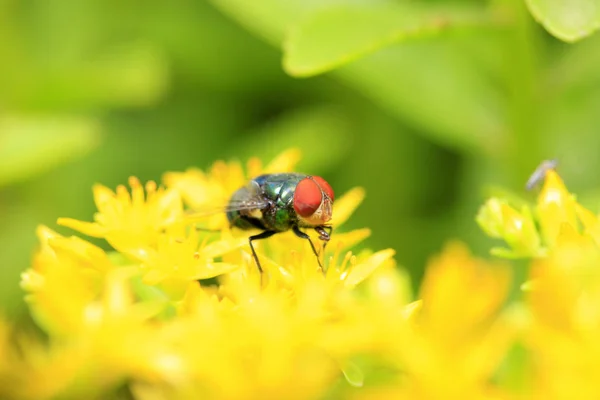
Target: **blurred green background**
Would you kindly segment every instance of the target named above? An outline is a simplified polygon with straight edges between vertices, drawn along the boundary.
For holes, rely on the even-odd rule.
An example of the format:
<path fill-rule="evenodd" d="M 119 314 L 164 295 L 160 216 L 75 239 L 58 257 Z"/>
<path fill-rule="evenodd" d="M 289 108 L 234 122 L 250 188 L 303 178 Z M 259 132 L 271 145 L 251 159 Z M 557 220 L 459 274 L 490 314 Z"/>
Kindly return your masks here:
<path fill-rule="evenodd" d="M 299 169 L 326 177 L 339 195 L 355 185 L 367 188 L 367 198 L 350 223 L 350 227 L 370 226 L 374 232 L 367 245 L 375 249 L 394 247 L 398 260 L 418 281 L 427 258 L 451 238 L 464 239 L 481 255 L 490 245 L 475 225 L 474 216 L 490 184 L 502 186 L 532 200 L 535 194 L 524 193 L 524 181 L 542 159 L 557 157 L 567 184 L 596 209 L 600 142 L 600 38 L 591 34 L 599 16 L 585 10 L 583 1 L 561 2 L 538 0 L 522 1 L 258 0 L 183 0 L 161 1 L 61 0 L 0 0 L 0 310 L 15 318 L 24 312 L 18 274 L 27 267 L 36 244 L 35 227 L 41 223 L 69 234 L 54 223 L 59 215 L 90 220 L 94 211 L 91 187 L 96 181 L 114 188 L 133 174 L 144 180 L 159 180 L 163 172 L 195 166 L 205 169 L 218 159 L 270 158 L 290 146 L 301 147 L 305 156 Z M 529 10 L 548 27 L 549 33 L 535 21 Z"/>

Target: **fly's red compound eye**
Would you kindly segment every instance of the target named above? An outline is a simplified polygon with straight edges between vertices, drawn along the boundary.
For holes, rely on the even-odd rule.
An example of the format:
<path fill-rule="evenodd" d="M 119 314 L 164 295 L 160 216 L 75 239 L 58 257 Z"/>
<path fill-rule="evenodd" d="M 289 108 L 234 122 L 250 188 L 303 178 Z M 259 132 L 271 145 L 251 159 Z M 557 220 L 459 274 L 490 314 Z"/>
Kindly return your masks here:
<path fill-rule="evenodd" d="M 315 212 L 320 206 L 323 199 L 322 191 L 318 183 L 312 179 L 308 178 L 303 178 L 298 184 L 295 191 L 293 204 L 294 208 L 298 215 L 305 218 L 309 217 L 315 213 Z"/>
<path fill-rule="evenodd" d="M 327 194 L 327 196 L 332 200 L 330 201 L 334 201 L 334 193 L 331 187 L 322 177 L 318 176 L 313 176 L 312 179 L 319 185 L 323 192 Z"/>

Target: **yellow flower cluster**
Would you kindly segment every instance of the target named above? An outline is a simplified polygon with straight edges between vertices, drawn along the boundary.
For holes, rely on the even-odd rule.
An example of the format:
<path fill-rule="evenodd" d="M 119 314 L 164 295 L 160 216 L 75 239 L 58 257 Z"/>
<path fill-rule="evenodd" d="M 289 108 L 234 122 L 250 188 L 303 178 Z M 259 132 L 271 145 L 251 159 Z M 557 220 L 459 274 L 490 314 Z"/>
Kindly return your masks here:
<path fill-rule="evenodd" d="M 31 266 L 21 278 L 33 318 L 48 337 L 45 342 L 14 332 L 0 320 L 0 399 L 85 399 L 108 398 L 163 399 L 505 399 L 529 396 L 547 399 L 600 399 L 600 268 L 600 226 L 598 217 L 578 204 L 554 171 L 548 173 L 536 207 L 517 210 L 503 199 L 491 199 L 483 206 L 477 219 L 486 232 L 507 242 L 509 249 L 493 250 L 498 255 L 535 258 L 521 295 L 511 301 L 511 288 L 524 282 L 515 281 L 509 264 L 476 259 L 461 243 L 451 243 L 428 266 L 418 294 L 413 295 L 407 275 L 395 265 L 393 250 L 351 252 L 353 247 L 369 236 L 369 229 L 339 230 L 364 198 L 363 189 L 356 188 L 337 198 L 334 205 L 334 233 L 324 255 L 325 273 L 319 269 L 310 245 L 287 231 L 255 244 L 265 275 L 259 274 L 248 245 L 249 233 L 230 228 L 224 215 L 217 212 L 233 192 L 258 174 L 292 171 L 300 155 L 293 149 L 279 156 L 264 168 L 259 160 L 251 160 L 245 169 L 238 163 L 217 162 L 208 173 L 196 169 L 164 175 L 164 186 L 132 180 L 114 191 L 99 185 L 93 188 L 98 211 L 92 223 L 63 218 L 57 223 L 91 237 L 104 239 L 113 250 L 107 251 L 78 236 L 65 237 L 42 225 L 38 230 L 40 244 Z"/>
<path fill-rule="evenodd" d="M 600 399 L 600 292 L 600 216 L 582 206 L 568 190 L 555 170 L 548 170 L 545 176 L 544 184 L 533 207 L 523 206 L 520 212 L 503 200 L 491 199 L 483 206 L 477 218 L 480 225 L 490 236 L 504 239 L 511 249 L 494 249 L 493 252 L 513 257 L 533 258 L 529 272 L 529 279 L 522 285 L 524 316 L 520 341 L 528 351 L 527 360 L 522 362 L 527 379 L 526 392 L 539 399 Z"/>

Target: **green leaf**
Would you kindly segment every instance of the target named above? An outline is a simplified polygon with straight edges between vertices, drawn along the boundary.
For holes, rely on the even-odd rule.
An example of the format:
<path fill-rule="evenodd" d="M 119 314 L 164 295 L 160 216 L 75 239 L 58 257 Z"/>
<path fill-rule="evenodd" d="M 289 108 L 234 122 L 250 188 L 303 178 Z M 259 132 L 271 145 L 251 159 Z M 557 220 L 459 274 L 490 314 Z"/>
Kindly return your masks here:
<path fill-rule="evenodd" d="M 40 76 L 32 81 L 37 83 L 30 95 L 30 102 L 42 106 L 70 108 L 117 106 L 133 107 L 144 106 L 155 103 L 165 92 L 168 87 L 169 71 L 165 60 L 160 53 L 150 46 L 132 44 L 113 48 L 107 52 L 95 55 L 92 59 L 74 61 L 66 68 L 59 70 L 53 70 L 41 71 Z"/>
<path fill-rule="evenodd" d="M 560 39 L 567 42 L 574 42 L 588 36 L 600 27 L 600 0 L 526 0 L 527 5 L 531 13 L 536 20 L 543 25 L 548 32 Z"/>
<path fill-rule="evenodd" d="M 560 56 L 555 64 L 550 65 L 542 84 L 552 90 L 552 94 L 557 98 L 561 98 L 567 96 L 577 95 L 581 93 L 586 95 L 591 94 L 595 94 L 600 86 L 600 75 L 598 71 L 600 67 L 600 35 L 595 35 L 585 40 L 571 45 L 561 51 Z"/>
<path fill-rule="evenodd" d="M 474 35 L 440 35 L 424 39 L 405 42 L 401 45 L 387 46 L 371 54 L 363 53 L 363 57 L 334 71 L 336 77 L 363 94 L 382 108 L 418 130 L 436 143 L 462 152 L 496 154 L 505 151 L 509 129 L 506 125 L 503 94 L 498 90 L 485 67 L 473 59 L 479 57 L 487 58 L 490 53 L 489 49 L 497 48 L 504 40 L 496 29 L 479 30 Z M 309 1 L 293 0 L 282 2 L 274 0 L 257 0 L 251 3 L 240 0 L 211 0 L 218 8 L 275 45 L 279 45 L 285 32 L 302 21 L 310 21 L 310 15 L 318 15 L 341 1 Z M 481 8 L 471 8 L 470 12 L 464 11 L 464 18 L 471 14 L 471 20 L 493 21 L 496 16 L 502 17 L 502 13 L 494 8 L 487 17 Z M 353 3 L 368 4 L 371 9 L 384 9 L 388 1 L 357 1 Z M 494 57 L 497 52 L 491 52 Z"/>
<path fill-rule="evenodd" d="M 462 45 L 471 39 L 438 36 L 397 46 L 388 47 L 345 66 L 336 71 L 342 79 L 386 110 L 403 120 L 416 126 L 422 134 L 437 143 L 462 152 L 493 154 L 498 154 L 505 150 L 507 129 L 503 111 L 503 98 L 477 64 L 471 61 Z"/>
<path fill-rule="evenodd" d="M 371 4 L 367 6 L 358 4 L 343 4 L 312 13 L 293 28 L 284 44 L 284 69 L 291 75 L 299 77 L 311 76 L 331 70 L 388 45 L 412 38 L 417 38 L 459 26 L 484 25 L 490 21 L 482 8 L 470 8 L 466 9 L 456 8 L 424 7 L 413 4 Z"/>
<path fill-rule="evenodd" d="M 256 0 L 250 2 L 246 0 L 209 0 L 213 4 L 223 12 L 229 15 L 240 23 L 259 35 L 273 45 L 279 47 L 284 36 L 290 26 L 311 13 L 321 8 L 340 3 L 340 0 L 288 0 L 284 1 L 278 0 Z M 386 0 L 362 0 L 373 3 L 382 2 Z"/>
<path fill-rule="evenodd" d="M 93 149 L 99 142 L 99 128 L 94 120 L 74 117 L 5 117 L 0 118 L 0 187 L 9 184 L 27 179 L 33 176 L 44 172 L 58 165 L 79 157 Z"/>

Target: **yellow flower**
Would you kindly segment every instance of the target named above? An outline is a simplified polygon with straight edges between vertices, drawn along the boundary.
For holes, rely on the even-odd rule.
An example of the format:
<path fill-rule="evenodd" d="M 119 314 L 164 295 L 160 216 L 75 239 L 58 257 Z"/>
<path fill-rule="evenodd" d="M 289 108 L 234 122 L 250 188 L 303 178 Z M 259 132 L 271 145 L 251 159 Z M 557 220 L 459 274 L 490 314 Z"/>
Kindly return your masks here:
<path fill-rule="evenodd" d="M 193 230 L 185 233 L 179 229 L 175 232 L 169 229 L 164 233 L 160 235 L 155 248 L 150 248 L 138 257 L 140 267 L 140 271 L 143 275 L 143 283 L 149 285 L 161 285 L 162 288 L 167 289 L 174 298 L 181 298 L 190 281 L 211 278 L 239 268 L 239 264 L 224 262 L 214 261 L 216 257 L 221 257 L 234 250 L 248 244 L 247 238 L 236 238 L 230 237 L 208 243 L 208 237 L 201 238 L 200 232 Z"/>
<path fill-rule="evenodd" d="M 337 231 L 364 198 L 364 191 L 357 187 L 335 200 L 333 221 L 335 232 L 325 250 L 313 232 L 309 232 L 326 269 L 322 270 L 310 244 L 287 231 L 255 245 L 266 275 L 264 282 L 251 255 L 247 233 L 223 226 L 215 233 L 186 227 L 181 198 L 192 206 L 221 204 L 250 177 L 265 172 L 289 171 L 297 159 L 297 151 L 286 152 L 263 170 L 257 160 L 250 161 L 247 176 L 238 164 L 217 163 L 209 175 L 196 171 L 164 176 L 168 189 L 158 189 L 153 182 L 146 185 L 147 196 L 138 180 L 130 178 L 131 195 L 121 186 L 114 192 L 97 185 L 94 190 L 98 211 L 92 224 L 63 218 L 58 222 L 92 236 L 104 238 L 117 251 L 108 253 L 78 237 L 64 237 L 43 226 L 38 229 L 41 244 L 32 267 L 22 275 L 22 284 L 36 322 L 52 337 L 49 347 L 29 346 L 24 358 L 28 379 L 20 398 L 86 398 L 107 392 L 126 382 L 137 398 L 312 398 L 325 396 L 343 376 L 353 385 L 362 386 L 367 372 L 353 360 L 360 354 L 371 353 L 376 359 L 385 359 L 389 347 L 395 344 L 417 306 L 410 304 L 409 283 L 396 272 L 392 249 L 375 252 L 366 250 L 354 255 L 351 248 L 369 236 L 371 230 Z M 197 281 L 217 277 L 207 285 Z"/>
<path fill-rule="evenodd" d="M 157 375 L 156 368 L 150 368 L 151 362 L 160 359 L 162 344 L 154 341 L 152 326 L 147 322 L 165 308 L 164 302 L 137 302 L 131 288 L 131 278 L 136 272 L 135 268 L 116 268 L 106 273 L 101 279 L 101 284 L 90 287 L 87 277 L 76 270 L 74 265 L 63 259 L 58 259 L 55 263 L 47 265 L 42 285 L 30 297 L 36 306 L 46 312 L 45 319 L 63 325 L 47 330 L 53 339 L 48 349 L 40 348 L 36 343 L 25 346 L 26 373 L 28 377 L 27 384 L 19 389 L 19 398 L 40 399 L 61 397 L 86 398 L 111 388 L 123 381 L 128 375 L 148 379 Z M 62 267 L 72 268 L 67 275 Z"/>
<path fill-rule="evenodd" d="M 103 274 L 113 268 L 105 253 L 97 247 L 78 238 L 65 238 L 42 225 L 38 230 L 38 236 L 41 242 L 41 247 L 34 259 L 33 267 L 22 274 L 21 285 L 29 294 L 26 298 L 30 305 L 32 314 L 40 325 L 57 336 L 80 330 L 86 307 L 94 298 L 102 282 Z"/>
<path fill-rule="evenodd" d="M 600 378 L 600 312 L 600 252 L 596 243 L 588 236 L 580 234 L 568 224 L 563 224 L 554 249 L 547 259 L 540 260 L 532 266 L 531 278 L 534 283 L 531 290 L 527 292 L 533 319 L 532 324 L 527 336 L 527 343 L 534 353 L 535 358 L 536 388 L 540 398 L 562 398 L 595 399 L 600 397 L 600 389 L 598 385 Z"/>
<path fill-rule="evenodd" d="M 114 192 L 102 185 L 94 185 L 94 197 L 98 210 L 92 223 L 80 221 L 69 218 L 59 218 L 58 224 L 69 227 L 89 236 L 103 238 L 117 250 L 129 256 L 139 257 L 144 254 L 147 248 L 156 245 L 162 230 L 176 222 L 181 218 L 183 208 L 179 192 L 175 190 L 157 188 L 156 183 L 151 181 L 146 184 L 144 197 L 144 188 L 137 178 L 132 177 L 129 181 L 131 189 L 131 195 L 124 186 L 118 186 L 116 192 Z"/>
<path fill-rule="evenodd" d="M 527 369 L 527 389 L 535 398 L 546 399 L 596 399 L 600 397 L 598 382 L 600 378 L 600 343 L 597 339 L 600 335 L 600 225 L 598 216 L 577 203 L 575 196 L 569 193 L 556 171 L 548 170 L 545 174 L 543 187 L 538 197 L 535 212 L 546 249 L 545 253 L 536 259 L 531 267 L 528 281 L 522 286 L 525 290 L 527 314 L 523 338 L 526 348 L 530 353 L 531 367 Z M 521 240 L 523 246 L 527 241 Z"/>
<path fill-rule="evenodd" d="M 600 217 L 578 204 L 553 170 L 545 173 L 545 183 L 536 204 L 516 209 L 503 199 L 492 198 L 481 209 L 476 220 L 490 236 L 504 239 L 510 248 L 493 250 L 497 256 L 534 258 L 523 292 L 511 294 L 512 271 L 503 263 L 489 262 L 473 257 L 464 245 L 454 242 L 428 264 L 418 294 L 414 296 L 408 274 L 396 265 L 393 249 L 355 251 L 355 246 L 371 235 L 368 227 L 344 232 L 343 225 L 364 198 L 364 190 L 357 187 L 335 198 L 332 237 L 325 248 L 313 230 L 305 229 L 317 249 L 290 231 L 254 243 L 264 272 L 260 274 L 249 247 L 249 232 L 229 227 L 221 210 L 233 192 L 261 173 L 291 171 L 299 155 L 292 149 L 265 167 L 255 158 L 244 168 L 238 163 L 216 163 L 208 174 L 198 170 L 165 174 L 166 189 L 149 182 L 145 190 L 135 178 L 130 179 L 131 193 L 121 186 L 115 193 L 101 186 L 94 187 L 98 211 L 92 223 L 61 218 L 61 224 L 105 240 L 115 249 L 107 252 L 79 237 L 65 237 L 43 226 L 38 229 L 40 244 L 30 269 L 23 273 L 21 283 L 34 319 L 48 336 L 48 341 L 34 341 L 27 335 L 13 334 L 0 319 L 0 397 L 12 399 L 114 398 L 122 387 L 135 399 L 228 399 L 400 398 L 415 399 L 600 398 L 600 228 Z M 521 349 L 529 363 L 523 363 L 513 353 Z M 510 374 L 522 374 L 520 387 Z M 186 214 L 183 203 L 197 215 Z M 197 229 L 196 222 L 212 230 Z"/>
<path fill-rule="evenodd" d="M 179 309 L 181 318 L 165 327 L 166 340 L 179 350 L 178 360 L 182 368 L 181 385 L 189 390 L 180 395 L 182 399 L 190 395 L 212 398 L 237 399 L 292 398 L 305 399 L 321 397 L 339 377 L 346 360 L 354 353 L 371 348 L 378 339 L 373 333 L 368 312 L 360 297 L 353 294 L 352 288 L 360 280 L 387 261 L 392 254 L 386 251 L 369 256 L 359 257 L 354 261 L 345 260 L 330 266 L 333 275 L 353 276 L 352 272 L 357 273 L 351 284 L 330 285 L 327 279 L 307 268 L 302 284 L 297 283 L 293 290 L 272 284 L 263 290 L 238 276 L 232 276 L 216 293 L 195 283 L 191 285 Z M 142 384 L 135 389 L 145 393 L 152 390 Z M 177 397 L 177 392 L 168 392 L 170 398 Z M 295 271 L 301 271 L 303 267 L 299 264 Z"/>
<path fill-rule="evenodd" d="M 519 212 L 503 201 L 496 198 L 491 198 L 480 209 L 476 219 L 481 228 L 490 236 L 494 238 L 502 238 L 509 244 L 512 250 L 501 248 L 492 248 L 492 254 L 507 257 L 535 257 L 543 254 L 544 250 L 541 245 L 541 240 L 537 231 L 531 212 L 528 207 L 524 206 L 520 212 Z"/>
<path fill-rule="evenodd" d="M 590 235 L 594 239 L 596 243 L 600 245 L 600 221 L 597 216 L 588 210 L 584 207 L 577 203 L 575 204 L 575 208 L 577 216 L 583 227 L 584 234 Z"/>
<path fill-rule="evenodd" d="M 502 264 L 490 264 L 472 257 L 463 245 L 452 244 L 428 266 L 421 288 L 422 309 L 412 318 L 414 322 L 408 332 L 405 344 L 399 345 L 400 362 L 407 375 L 406 382 L 401 391 L 407 398 L 429 399 L 450 398 L 489 398 L 495 391 L 490 381 L 514 337 L 514 330 L 505 318 L 499 316 L 501 307 L 506 299 L 510 281 L 510 270 Z"/>
<path fill-rule="evenodd" d="M 11 340 L 13 333 L 9 323 L 4 318 L 0 318 L 0 398 L 12 398 L 16 397 L 22 384 L 21 374 L 24 372 L 21 367 L 21 360 L 17 357 L 13 348 L 11 345 Z"/>
<path fill-rule="evenodd" d="M 549 170 L 546 174 L 543 188 L 538 197 L 537 206 L 537 211 L 541 228 L 541 232 L 547 244 L 551 246 L 554 244 L 559 232 L 561 224 L 567 223 L 574 227 L 577 227 L 577 220 L 575 208 L 576 204 L 574 197 L 567 190 L 562 180 L 554 170 Z"/>
<path fill-rule="evenodd" d="M 563 226 L 568 225 L 578 230 L 580 220 L 588 234 L 600 240 L 600 224 L 596 216 L 576 202 L 575 196 L 568 192 L 563 182 L 555 170 L 550 169 L 544 172 L 544 183 L 532 213 L 529 207 L 524 204 L 520 212 L 511 207 L 504 199 L 490 198 L 480 209 L 476 219 L 481 228 L 492 238 L 503 238 L 512 249 L 493 248 L 491 252 L 495 255 L 508 258 L 527 257 L 531 258 L 544 257 L 549 249 L 554 246 Z"/>

